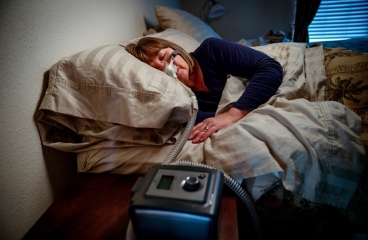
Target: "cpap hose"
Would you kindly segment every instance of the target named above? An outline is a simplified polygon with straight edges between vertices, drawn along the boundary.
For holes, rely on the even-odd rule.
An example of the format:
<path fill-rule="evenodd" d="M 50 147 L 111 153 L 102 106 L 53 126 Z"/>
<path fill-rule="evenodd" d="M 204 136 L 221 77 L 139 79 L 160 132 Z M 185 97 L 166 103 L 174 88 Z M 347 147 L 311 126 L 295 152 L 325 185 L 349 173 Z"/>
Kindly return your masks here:
<path fill-rule="evenodd" d="M 197 109 L 195 109 L 191 118 L 188 122 L 182 134 L 173 147 L 167 156 L 162 164 L 163 165 L 167 165 L 174 161 L 186 142 L 188 141 L 189 134 L 190 134 L 193 127 L 194 126 L 197 114 Z"/>
<path fill-rule="evenodd" d="M 175 78 L 186 90 L 191 98 L 192 102 L 193 109 L 193 113 L 190 119 L 187 123 L 185 128 L 182 134 L 173 147 L 163 162 L 162 165 L 166 165 L 174 161 L 182 148 L 187 141 L 188 138 L 195 123 L 198 111 L 198 105 L 195 94 L 191 91 L 191 89 L 186 86 L 182 83 L 176 78 Z"/>

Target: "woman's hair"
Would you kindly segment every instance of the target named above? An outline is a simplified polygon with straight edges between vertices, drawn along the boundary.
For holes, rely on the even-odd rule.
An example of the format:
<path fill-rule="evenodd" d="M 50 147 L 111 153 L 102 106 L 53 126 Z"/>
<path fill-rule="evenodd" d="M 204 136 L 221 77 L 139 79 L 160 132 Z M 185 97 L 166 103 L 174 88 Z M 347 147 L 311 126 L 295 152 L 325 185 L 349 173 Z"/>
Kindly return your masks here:
<path fill-rule="evenodd" d="M 189 67 L 189 74 L 191 74 L 194 66 L 194 62 L 190 54 L 186 52 L 183 48 L 174 43 L 167 40 L 158 38 L 150 37 L 144 37 L 140 39 L 135 43 L 130 43 L 125 46 L 126 51 L 145 63 L 149 63 L 153 58 L 157 56 L 158 52 L 162 49 L 170 47 L 171 48 L 178 51 L 182 57 L 187 63 Z"/>

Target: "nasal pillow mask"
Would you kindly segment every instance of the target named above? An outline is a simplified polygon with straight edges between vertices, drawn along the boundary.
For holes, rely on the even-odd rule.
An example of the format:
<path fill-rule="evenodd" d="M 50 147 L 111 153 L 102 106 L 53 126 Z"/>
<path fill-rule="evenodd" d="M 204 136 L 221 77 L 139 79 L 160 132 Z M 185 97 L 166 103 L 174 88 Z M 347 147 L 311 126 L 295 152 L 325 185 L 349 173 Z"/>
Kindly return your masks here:
<path fill-rule="evenodd" d="M 171 59 L 169 63 L 165 62 L 165 69 L 163 71 L 168 75 L 174 78 L 177 78 L 176 71 L 177 71 L 177 67 L 175 66 L 173 62 L 174 62 L 174 58 L 178 55 L 180 55 L 179 51 L 175 50 L 171 53 Z"/>

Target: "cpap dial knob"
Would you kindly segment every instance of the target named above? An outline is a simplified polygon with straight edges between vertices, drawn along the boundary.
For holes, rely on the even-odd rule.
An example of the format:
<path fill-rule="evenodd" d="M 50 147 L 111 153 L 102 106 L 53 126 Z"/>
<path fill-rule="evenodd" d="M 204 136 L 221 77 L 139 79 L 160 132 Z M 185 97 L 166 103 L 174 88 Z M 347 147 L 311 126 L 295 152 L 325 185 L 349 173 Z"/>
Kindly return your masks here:
<path fill-rule="evenodd" d="M 199 177 L 189 176 L 184 180 L 184 183 L 183 188 L 188 191 L 195 191 L 199 189 L 200 187 L 200 182 L 198 178 Z"/>

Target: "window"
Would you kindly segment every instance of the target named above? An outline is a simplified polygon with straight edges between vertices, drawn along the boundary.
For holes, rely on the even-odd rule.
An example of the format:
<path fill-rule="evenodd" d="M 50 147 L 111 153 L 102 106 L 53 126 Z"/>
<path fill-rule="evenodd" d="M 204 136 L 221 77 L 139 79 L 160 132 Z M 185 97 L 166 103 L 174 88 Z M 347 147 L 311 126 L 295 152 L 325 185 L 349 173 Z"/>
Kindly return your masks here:
<path fill-rule="evenodd" d="M 348 0 L 344 1 L 332 0 L 322 0 L 319 8 L 312 22 L 308 27 L 309 41 L 313 42 L 335 40 L 342 40 L 346 39 L 368 37 L 368 0 Z"/>

